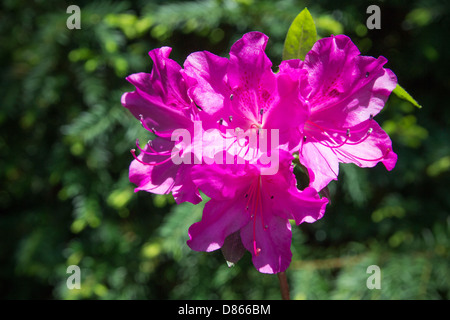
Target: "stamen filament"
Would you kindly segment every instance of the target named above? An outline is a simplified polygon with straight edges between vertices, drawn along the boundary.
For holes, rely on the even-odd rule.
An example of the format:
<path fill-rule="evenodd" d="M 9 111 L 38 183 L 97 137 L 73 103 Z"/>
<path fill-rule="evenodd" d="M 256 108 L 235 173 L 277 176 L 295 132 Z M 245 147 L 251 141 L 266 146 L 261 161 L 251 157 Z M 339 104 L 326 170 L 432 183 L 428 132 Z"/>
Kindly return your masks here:
<path fill-rule="evenodd" d="M 322 132 L 324 133 L 329 132 L 333 132 L 346 134 L 350 128 L 343 128 L 343 130 L 339 129 L 330 128 L 321 126 L 314 122 L 310 120 L 307 120 L 306 124 L 308 124 L 312 125 L 317 128 Z M 352 133 L 358 133 L 364 131 L 365 131 L 370 127 L 370 123 L 373 119 L 373 115 L 369 117 L 367 125 L 359 129 L 355 130 L 351 130 Z"/>
<path fill-rule="evenodd" d="M 170 160 L 172 160 L 172 157 L 170 157 L 166 159 L 161 162 L 157 163 L 148 163 L 141 160 L 137 157 L 135 153 L 135 149 L 131 149 L 130 151 L 134 158 L 139 162 L 145 165 L 147 165 L 154 166 L 163 164 L 169 161 Z"/>
<path fill-rule="evenodd" d="M 138 149 L 142 152 L 146 154 L 155 156 L 162 155 L 169 155 L 172 153 L 168 151 L 166 152 L 161 152 L 155 151 L 149 144 L 149 148 L 154 152 L 149 152 L 141 148 L 139 144 L 139 140 L 137 138 L 136 141 L 136 145 Z"/>

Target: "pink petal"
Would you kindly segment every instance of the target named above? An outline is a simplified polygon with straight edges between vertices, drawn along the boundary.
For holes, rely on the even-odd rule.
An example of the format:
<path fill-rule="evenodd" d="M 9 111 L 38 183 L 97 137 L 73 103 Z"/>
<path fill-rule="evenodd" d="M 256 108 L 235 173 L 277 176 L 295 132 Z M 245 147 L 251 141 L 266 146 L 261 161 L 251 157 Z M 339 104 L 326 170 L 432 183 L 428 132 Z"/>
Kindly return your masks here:
<path fill-rule="evenodd" d="M 226 82 L 227 78 L 228 59 L 217 56 L 207 51 L 191 53 L 187 58 L 184 64 L 184 74 L 190 86 L 190 96 L 203 111 L 209 115 L 214 115 L 218 113 L 223 109 L 225 104 L 230 100 L 231 91 Z"/>
<path fill-rule="evenodd" d="M 241 200 L 230 201 L 216 200 L 212 199 L 207 202 L 204 208 L 202 219 L 201 221 L 193 224 L 189 229 L 189 239 L 187 243 L 190 248 L 197 251 L 206 251 L 208 252 L 216 250 L 222 247 L 227 236 L 239 230 L 248 223 L 250 218 L 249 215 L 244 213 L 245 203 L 243 196 Z"/>
<path fill-rule="evenodd" d="M 128 76 L 127 80 L 136 87 L 136 91 L 125 93 L 122 97 L 121 102 L 138 119 L 142 115 L 147 126 L 162 131 L 173 129 L 182 125 L 186 125 L 186 120 L 189 120 L 191 112 L 191 102 L 187 94 L 187 88 L 181 73 L 181 67 L 173 60 L 168 58 L 172 48 L 164 47 L 159 49 L 155 49 L 149 52 L 150 57 L 153 59 L 154 65 L 151 73 L 138 73 Z"/>
<path fill-rule="evenodd" d="M 325 198 L 320 198 L 317 191 L 313 187 L 309 187 L 301 191 L 296 188 L 290 188 L 289 192 L 290 196 L 289 203 L 288 202 L 290 212 L 297 225 L 298 225 L 304 222 L 311 223 L 316 221 L 322 218 L 325 212 L 326 206 L 329 200 Z"/>
<path fill-rule="evenodd" d="M 230 58 L 228 72 L 228 82 L 233 92 L 234 97 L 232 101 L 232 107 L 239 113 L 249 120 L 249 125 L 259 122 L 261 116 L 260 112 L 261 108 L 265 112 L 270 106 L 272 102 L 272 95 L 276 87 L 276 80 L 271 68 L 272 64 L 264 51 L 268 40 L 267 36 L 259 32 L 249 32 L 233 44 L 230 51 Z"/>
<path fill-rule="evenodd" d="M 378 162 L 382 162 L 389 171 L 393 169 L 397 160 L 397 155 L 392 150 L 392 144 L 391 140 L 384 130 L 373 120 L 359 124 L 360 125 L 350 129 L 350 132 L 357 131 L 351 134 L 349 141 L 341 147 L 336 149 L 336 151 L 339 161 L 346 163 L 354 163 L 361 167 L 374 167 Z M 356 132 L 361 128 L 367 128 L 369 129 Z"/>
<path fill-rule="evenodd" d="M 301 146 L 299 155 L 300 162 L 307 168 L 310 178 L 310 186 L 316 190 L 319 191 L 326 187 L 331 180 L 336 180 L 339 172 L 339 162 L 336 155 L 333 150 L 320 144 L 308 141 Z"/>
<path fill-rule="evenodd" d="M 343 35 L 336 36 L 319 40 L 305 58 L 304 68 L 309 72 L 309 83 L 312 89 L 307 98 L 311 104 L 311 113 L 319 119 L 327 119 L 341 126 L 351 126 L 366 120 L 371 116 L 375 116 L 383 107 L 391 92 L 395 87 L 397 82 L 394 74 L 388 69 L 382 67 L 388 61 L 383 57 L 376 58 L 361 56 L 359 51 L 349 38 Z"/>
<path fill-rule="evenodd" d="M 256 242 L 261 251 L 256 255 L 254 254 L 253 239 L 253 225 L 250 221 L 241 231 L 241 238 L 245 248 L 252 253 L 252 260 L 255 267 L 259 272 L 272 274 L 282 272 L 286 270 L 290 264 L 292 256 L 291 248 L 291 240 L 292 236 L 291 231 L 291 227 L 289 221 L 274 215 L 270 215 L 267 222 L 268 228 L 266 231 L 260 223 L 256 223 Z"/>

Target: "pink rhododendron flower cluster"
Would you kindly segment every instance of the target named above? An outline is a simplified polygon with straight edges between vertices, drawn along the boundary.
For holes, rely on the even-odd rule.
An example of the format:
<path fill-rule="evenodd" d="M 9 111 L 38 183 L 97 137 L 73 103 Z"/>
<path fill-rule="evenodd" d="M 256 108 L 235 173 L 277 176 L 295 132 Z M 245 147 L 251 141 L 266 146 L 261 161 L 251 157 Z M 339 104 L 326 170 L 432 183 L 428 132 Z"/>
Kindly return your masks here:
<path fill-rule="evenodd" d="M 127 79 L 137 90 L 122 95 L 122 104 L 156 137 L 142 148 L 137 140 L 138 155 L 132 150 L 135 159 L 130 166 L 130 181 L 137 185 L 136 189 L 159 194 L 172 193 L 177 204 L 186 201 L 196 204 L 202 201 L 200 191 L 211 199 L 205 205 L 202 219 L 189 228 L 188 246 L 194 250 L 209 252 L 222 248 L 227 261 L 237 261 L 246 250 L 251 253 L 254 266 L 262 273 L 278 273 L 286 270 L 291 261 L 291 223 L 313 222 L 323 217 L 328 200 L 318 194 L 331 181 L 337 179 L 339 163 L 353 163 L 361 167 L 372 167 L 381 161 L 389 171 L 394 167 L 397 159 L 389 137 L 374 120 L 396 85 L 396 78 L 392 71 L 383 67 L 387 59 L 362 56 L 350 39 L 342 34 L 318 40 L 304 60 L 284 60 L 276 73 L 265 52 L 268 36 L 258 32 L 249 32 L 232 45 L 228 59 L 206 51 L 191 53 L 182 67 L 168 56 L 172 49 L 165 47 L 153 50 L 149 53 L 154 63 L 151 73 L 131 74 Z M 308 172 L 311 185 L 300 191 L 293 171 L 294 155 L 298 155 L 298 161 Z"/>

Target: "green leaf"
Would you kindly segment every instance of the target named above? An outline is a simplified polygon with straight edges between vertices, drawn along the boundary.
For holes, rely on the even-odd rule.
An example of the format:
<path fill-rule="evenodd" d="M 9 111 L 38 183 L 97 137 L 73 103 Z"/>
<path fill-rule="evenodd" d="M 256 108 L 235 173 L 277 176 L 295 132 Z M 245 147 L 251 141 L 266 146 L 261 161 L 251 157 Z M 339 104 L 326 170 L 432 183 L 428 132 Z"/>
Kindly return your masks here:
<path fill-rule="evenodd" d="M 397 95 L 398 97 L 407 101 L 411 103 L 415 106 L 419 108 L 423 108 L 422 107 L 405 89 L 398 84 L 397 84 L 396 88 L 393 91 L 393 93 Z"/>
<path fill-rule="evenodd" d="M 299 13 L 292 23 L 287 33 L 284 45 L 283 54 L 282 56 L 283 60 L 295 59 L 299 59 L 304 60 L 305 56 L 310 50 L 316 41 L 317 37 L 317 33 L 314 21 L 310 13 L 306 7 Z"/>

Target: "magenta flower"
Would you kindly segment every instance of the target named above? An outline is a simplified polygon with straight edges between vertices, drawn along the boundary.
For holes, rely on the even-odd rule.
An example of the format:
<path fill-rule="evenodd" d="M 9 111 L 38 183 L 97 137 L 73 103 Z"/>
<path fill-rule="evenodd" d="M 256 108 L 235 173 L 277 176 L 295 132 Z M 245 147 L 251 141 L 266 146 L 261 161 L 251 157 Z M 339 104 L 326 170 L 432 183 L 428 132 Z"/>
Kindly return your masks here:
<path fill-rule="evenodd" d="M 136 157 L 135 150 L 131 150 L 135 159 L 131 164 L 129 172 L 130 181 L 137 185 L 135 191 L 143 190 L 154 193 L 161 194 L 172 193 L 177 203 L 188 201 L 195 204 L 200 202 L 201 198 L 198 189 L 192 182 L 190 176 L 191 164 L 174 164 L 172 151 L 176 144 L 171 138 L 174 131 L 181 128 L 193 133 L 197 109 L 187 94 L 187 87 L 181 72 L 182 68 L 173 60 L 168 57 L 172 48 L 164 47 L 148 52 L 154 63 L 153 71 L 149 74 L 139 73 L 131 75 L 126 79 L 136 87 L 136 91 L 124 93 L 120 102 L 139 120 L 146 129 L 156 135 L 155 139 L 142 148 L 136 143 L 141 153 Z"/>
<path fill-rule="evenodd" d="M 201 221 L 194 224 L 189 228 L 189 237 L 188 244 L 193 250 L 210 252 L 221 248 L 228 236 L 235 236 L 252 255 L 253 264 L 261 273 L 278 273 L 286 270 L 290 263 L 292 254 L 290 249 L 291 243 L 291 227 L 289 219 L 293 219 L 297 225 L 303 222 L 313 222 L 322 217 L 328 201 L 325 197 L 321 199 L 313 188 L 307 188 L 301 192 L 296 186 L 296 179 L 293 173 L 291 162 L 293 158 L 288 152 L 281 151 L 279 155 L 280 159 L 280 167 L 275 175 L 264 175 L 263 171 L 268 168 L 259 164 L 197 166 L 191 171 L 195 183 L 211 199 L 206 203 Z"/>
<path fill-rule="evenodd" d="M 339 167 L 339 162 L 346 163 L 353 163 L 361 167 L 373 167 L 379 162 L 383 163 L 388 170 L 392 170 L 396 163 L 398 157 L 392 150 L 392 144 L 390 138 L 373 119 L 381 110 L 397 82 L 395 74 L 390 70 L 382 67 L 388 61 L 383 57 L 375 58 L 361 55 L 358 49 L 347 36 L 340 35 L 318 40 L 303 61 L 295 60 L 284 61 L 280 66 L 280 72 L 285 72 L 293 76 L 301 70 L 307 70 L 308 82 L 302 82 L 299 92 L 300 99 L 309 106 L 309 116 L 306 122 L 301 122 L 299 128 L 303 137 L 300 142 L 299 151 L 300 162 L 307 168 L 310 176 L 311 186 L 320 191 L 333 179 L 337 179 Z"/>

